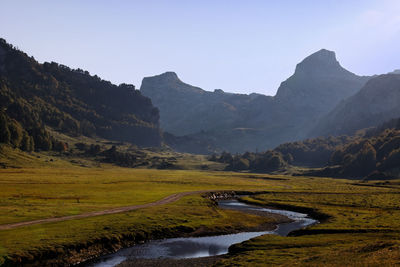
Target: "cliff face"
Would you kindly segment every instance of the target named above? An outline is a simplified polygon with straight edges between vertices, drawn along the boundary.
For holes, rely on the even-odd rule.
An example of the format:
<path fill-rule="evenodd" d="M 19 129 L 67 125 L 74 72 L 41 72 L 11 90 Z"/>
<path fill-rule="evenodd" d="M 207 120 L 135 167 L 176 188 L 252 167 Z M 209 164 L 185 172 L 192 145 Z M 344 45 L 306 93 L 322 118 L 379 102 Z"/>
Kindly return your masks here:
<path fill-rule="evenodd" d="M 203 143 L 207 141 L 212 141 L 213 145 L 221 150 L 236 152 L 262 150 L 273 147 L 283 142 L 304 138 L 315 125 L 319 118 L 329 112 L 342 100 L 356 93 L 370 77 L 360 77 L 344 69 L 336 59 L 335 53 L 324 49 L 311 55 L 298 64 L 294 74 L 280 85 L 276 96 L 272 97 L 259 94 L 236 94 L 226 93 L 221 90 L 209 92 L 182 82 L 175 73 L 169 72 L 157 76 L 144 78 L 140 89 L 142 94 L 152 99 L 153 104 L 160 109 L 160 119 L 162 128 L 178 136 L 188 135 L 192 138 L 201 139 Z"/>

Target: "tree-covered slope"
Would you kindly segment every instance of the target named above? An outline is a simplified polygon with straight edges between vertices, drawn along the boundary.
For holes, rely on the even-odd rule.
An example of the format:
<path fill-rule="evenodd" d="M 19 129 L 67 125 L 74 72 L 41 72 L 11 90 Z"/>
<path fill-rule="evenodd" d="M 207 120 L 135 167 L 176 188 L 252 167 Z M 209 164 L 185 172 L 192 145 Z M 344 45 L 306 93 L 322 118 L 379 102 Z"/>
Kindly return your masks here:
<path fill-rule="evenodd" d="M 97 76 L 92 76 L 87 72 L 79 69 L 73 70 L 67 67 L 53 62 L 40 64 L 35 59 L 16 49 L 4 40 L 0 38 L 0 91 L 1 119 L 2 127 L 15 132 L 10 139 L 17 140 L 26 135 L 32 137 L 35 149 L 49 150 L 54 144 L 46 130 L 46 125 L 56 130 L 73 135 L 99 136 L 110 139 L 131 142 L 141 146 L 158 146 L 161 142 L 161 136 L 158 123 L 159 117 L 158 110 L 152 105 L 151 100 L 144 96 L 131 85 L 123 84 L 117 86 L 101 79 Z"/>
<path fill-rule="evenodd" d="M 233 156 L 228 153 L 223 153 L 218 156 L 214 155 L 211 159 L 217 161 L 229 164 L 228 170 L 248 170 L 260 172 L 269 172 L 291 170 L 291 166 L 302 167 L 314 167 L 309 170 L 301 173 L 300 175 L 352 178 L 383 179 L 392 178 L 400 178 L 400 119 L 393 119 L 377 127 L 361 130 L 356 135 L 346 136 L 336 136 L 322 137 L 300 141 L 285 143 L 280 145 L 274 149 L 263 152 L 255 153 L 251 153 L 247 152 L 243 154 Z"/>

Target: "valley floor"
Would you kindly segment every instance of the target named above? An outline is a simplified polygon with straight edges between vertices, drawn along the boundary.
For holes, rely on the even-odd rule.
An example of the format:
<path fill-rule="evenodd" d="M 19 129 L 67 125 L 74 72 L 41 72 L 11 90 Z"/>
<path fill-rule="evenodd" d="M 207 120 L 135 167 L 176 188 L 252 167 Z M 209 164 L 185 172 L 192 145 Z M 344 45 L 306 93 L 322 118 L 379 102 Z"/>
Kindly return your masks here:
<path fill-rule="evenodd" d="M 191 195 L 179 195 L 183 192 L 204 191 L 256 191 L 264 193 L 247 197 L 243 200 L 256 204 L 304 211 L 320 219 L 321 223 L 305 230 L 299 231 L 290 237 L 264 236 L 233 246 L 229 255 L 218 258 L 198 260 L 205 265 L 230 266 L 281 265 L 393 265 L 400 264 L 400 224 L 399 220 L 400 186 L 399 181 L 358 183 L 354 181 L 324 178 L 280 176 L 230 172 L 135 169 L 115 167 L 89 168 L 59 165 L 50 167 L 17 168 L 0 170 L 0 225 L 59 217 L 72 216 L 136 205 L 146 205 L 176 194 L 182 198 L 159 205 L 146 206 L 120 213 L 43 223 L 0 230 L 0 263 L 5 266 L 26 263 L 36 265 L 53 264 L 64 265 L 74 263 L 150 239 L 180 236 L 196 236 L 214 233 L 227 233 L 264 228 L 273 228 L 281 218 L 275 217 L 263 217 L 252 214 L 244 214 L 237 211 L 219 209 L 212 200 L 203 197 L 201 192 Z"/>

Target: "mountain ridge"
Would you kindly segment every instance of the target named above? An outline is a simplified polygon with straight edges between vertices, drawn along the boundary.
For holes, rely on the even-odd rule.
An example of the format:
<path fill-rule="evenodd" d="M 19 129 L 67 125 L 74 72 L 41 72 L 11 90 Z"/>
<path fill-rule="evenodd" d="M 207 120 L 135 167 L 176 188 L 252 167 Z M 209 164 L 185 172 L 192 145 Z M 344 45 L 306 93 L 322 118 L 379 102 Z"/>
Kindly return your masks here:
<path fill-rule="evenodd" d="M 324 48 L 307 57 L 297 65 L 294 74 L 280 84 L 276 96 L 268 96 L 260 94 L 238 94 L 226 93 L 222 90 L 206 91 L 198 87 L 192 86 L 181 81 L 175 73 L 168 72 L 157 76 L 144 78 L 140 90 L 142 94 L 152 99 L 153 104 L 160 109 L 160 123 L 162 128 L 171 133 L 178 136 L 192 135 L 204 140 L 211 139 L 222 150 L 237 152 L 260 150 L 273 147 L 283 142 L 304 138 L 308 132 L 307 128 L 312 127 L 321 116 L 329 112 L 337 103 L 355 93 L 362 87 L 370 77 L 364 76 L 358 76 L 344 69 L 336 59 L 335 53 Z M 174 82 L 167 81 L 159 78 L 165 76 L 174 77 Z"/>
<path fill-rule="evenodd" d="M 354 134 L 357 130 L 374 126 L 385 121 L 395 118 L 400 117 L 400 108 L 398 104 L 400 101 L 400 74 L 384 74 L 372 77 L 361 90 L 356 94 L 342 101 L 328 114 L 320 119 L 320 120 L 309 136 L 316 136 L 321 135 L 325 136 L 329 134 L 337 135 L 344 134 Z"/>

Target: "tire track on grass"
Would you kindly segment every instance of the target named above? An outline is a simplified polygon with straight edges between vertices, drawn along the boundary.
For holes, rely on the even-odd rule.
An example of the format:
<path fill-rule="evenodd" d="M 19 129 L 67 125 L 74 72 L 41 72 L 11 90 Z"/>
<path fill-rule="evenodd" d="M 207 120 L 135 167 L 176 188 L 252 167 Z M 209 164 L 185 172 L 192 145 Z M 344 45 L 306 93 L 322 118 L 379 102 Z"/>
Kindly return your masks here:
<path fill-rule="evenodd" d="M 27 226 L 45 223 L 66 221 L 67 220 L 79 219 L 98 216 L 104 215 L 108 215 L 126 212 L 139 209 L 152 207 L 166 204 L 171 203 L 177 201 L 183 197 L 190 195 L 198 194 L 203 193 L 214 192 L 209 190 L 203 190 L 201 191 L 193 191 L 176 193 L 168 196 L 160 200 L 153 202 L 144 204 L 113 208 L 112 209 L 90 212 L 74 215 L 58 217 L 54 217 L 34 220 L 22 222 L 6 224 L 0 225 L 0 230 L 7 230 Z"/>

